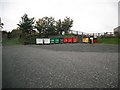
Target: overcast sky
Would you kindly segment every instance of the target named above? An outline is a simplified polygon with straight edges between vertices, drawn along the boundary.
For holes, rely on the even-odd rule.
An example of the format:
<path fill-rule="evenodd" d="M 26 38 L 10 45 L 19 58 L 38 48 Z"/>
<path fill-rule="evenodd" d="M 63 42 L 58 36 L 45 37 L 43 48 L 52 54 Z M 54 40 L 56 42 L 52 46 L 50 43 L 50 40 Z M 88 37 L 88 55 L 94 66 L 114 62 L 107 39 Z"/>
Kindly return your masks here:
<path fill-rule="evenodd" d="M 72 30 L 81 31 L 88 33 L 105 32 L 112 32 L 114 28 L 116 28 L 118 25 L 118 1 L 120 0 L 0 0 L 0 16 L 2 19 L 3 24 L 4 22 L 4 30 L 10 31 L 15 28 L 17 27 L 17 25 L 21 19 L 21 15 L 22 16 L 25 14 L 23 13 L 27 13 L 29 17 L 35 17 L 36 20 L 45 16 L 51 16 L 55 18 L 55 20 L 62 19 L 63 19 L 67 16 L 73 19 L 74 21 L 73 27 L 71 28 Z"/>

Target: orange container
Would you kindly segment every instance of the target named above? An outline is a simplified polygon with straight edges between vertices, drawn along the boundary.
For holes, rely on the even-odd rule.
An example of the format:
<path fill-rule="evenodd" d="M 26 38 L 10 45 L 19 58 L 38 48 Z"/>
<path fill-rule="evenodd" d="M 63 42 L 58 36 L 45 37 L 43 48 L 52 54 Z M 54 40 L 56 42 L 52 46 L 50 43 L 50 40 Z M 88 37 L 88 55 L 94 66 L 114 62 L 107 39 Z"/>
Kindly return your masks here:
<path fill-rule="evenodd" d="M 68 39 L 66 38 L 64 38 L 64 43 L 68 43 Z"/>
<path fill-rule="evenodd" d="M 72 43 L 72 38 L 68 38 L 68 43 Z"/>
<path fill-rule="evenodd" d="M 77 38 L 72 38 L 73 43 L 76 43 L 77 42 Z"/>

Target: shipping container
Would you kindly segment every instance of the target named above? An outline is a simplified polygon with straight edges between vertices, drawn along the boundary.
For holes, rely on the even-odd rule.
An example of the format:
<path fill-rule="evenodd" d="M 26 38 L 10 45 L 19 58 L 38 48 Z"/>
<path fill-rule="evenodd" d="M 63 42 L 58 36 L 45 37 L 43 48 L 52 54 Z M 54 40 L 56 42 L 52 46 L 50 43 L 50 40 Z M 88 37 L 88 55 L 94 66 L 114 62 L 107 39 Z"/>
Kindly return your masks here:
<path fill-rule="evenodd" d="M 94 39 L 93 42 L 94 43 L 96 43 L 98 41 Z"/>
<path fill-rule="evenodd" d="M 60 42 L 59 38 L 56 38 L 54 39 L 56 44 L 58 44 Z"/>
<path fill-rule="evenodd" d="M 74 43 L 77 43 L 77 38 L 72 38 L 72 42 Z"/>
<path fill-rule="evenodd" d="M 93 38 L 94 40 L 93 36 L 90 36 L 90 42 L 92 45 L 93 42 Z"/>
<path fill-rule="evenodd" d="M 82 38 L 82 42 L 85 43 L 89 43 L 89 38 Z"/>
<path fill-rule="evenodd" d="M 44 38 L 44 44 L 50 44 L 50 38 Z"/>
<path fill-rule="evenodd" d="M 66 38 L 68 39 L 68 43 L 72 43 L 73 42 L 72 38 Z"/>
<path fill-rule="evenodd" d="M 68 43 L 68 39 L 66 38 L 64 38 L 64 43 Z"/>
<path fill-rule="evenodd" d="M 96 43 L 97 41 L 97 37 L 93 39 L 93 43 Z"/>
<path fill-rule="evenodd" d="M 36 38 L 36 44 L 43 44 L 43 38 Z"/>
<path fill-rule="evenodd" d="M 60 43 L 63 44 L 64 42 L 64 38 L 60 38 Z"/>
<path fill-rule="evenodd" d="M 50 38 L 50 43 L 53 44 L 55 43 L 55 39 L 54 38 Z"/>

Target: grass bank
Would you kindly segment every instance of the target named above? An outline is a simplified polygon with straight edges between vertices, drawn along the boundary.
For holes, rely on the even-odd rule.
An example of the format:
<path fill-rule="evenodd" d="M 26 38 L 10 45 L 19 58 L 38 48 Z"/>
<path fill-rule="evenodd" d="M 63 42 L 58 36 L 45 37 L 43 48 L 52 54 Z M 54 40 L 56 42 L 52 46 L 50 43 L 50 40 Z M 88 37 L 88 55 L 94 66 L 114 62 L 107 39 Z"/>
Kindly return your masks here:
<path fill-rule="evenodd" d="M 36 36 L 33 37 L 32 36 L 30 40 L 20 40 L 19 38 L 15 38 L 7 39 L 2 41 L 2 45 L 18 45 L 31 44 L 35 44 L 35 42 L 36 44 L 35 39 L 38 37 Z M 97 44 L 120 44 L 120 38 L 98 38 L 97 40 Z M 78 41 L 80 41 L 79 39 Z"/>
<path fill-rule="evenodd" d="M 2 45 L 22 45 L 22 44 L 19 39 L 20 38 L 10 38 L 12 39 L 8 39 L 2 40 Z"/>
<path fill-rule="evenodd" d="M 7 39 L 3 40 L 5 39 L 2 40 L 2 45 L 22 45 L 31 44 L 35 44 L 35 39 L 36 41 L 37 36 L 33 36 L 35 37 L 32 37 L 26 40 L 22 39 L 21 39 L 18 37 Z"/>
<path fill-rule="evenodd" d="M 98 38 L 97 41 L 97 43 L 106 44 L 120 44 L 120 38 Z"/>

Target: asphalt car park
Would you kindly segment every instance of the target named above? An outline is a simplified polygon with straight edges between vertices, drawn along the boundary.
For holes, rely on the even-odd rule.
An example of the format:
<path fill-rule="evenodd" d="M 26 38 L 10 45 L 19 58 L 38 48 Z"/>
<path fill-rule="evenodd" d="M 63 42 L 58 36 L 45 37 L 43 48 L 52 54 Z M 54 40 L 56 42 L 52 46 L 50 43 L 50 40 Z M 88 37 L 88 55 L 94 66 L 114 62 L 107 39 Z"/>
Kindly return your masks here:
<path fill-rule="evenodd" d="M 42 45 L 28 45 L 8 46 L 3 46 L 2 51 L 2 64 L 3 68 L 2 77 L 3 75 L 2 82 L 3 88 L 117 88 L 118 86 L 118 47 L 117 45 L 95 44 L 84 44 L 76 43 L 74 44 L 62 44 Z"/>

